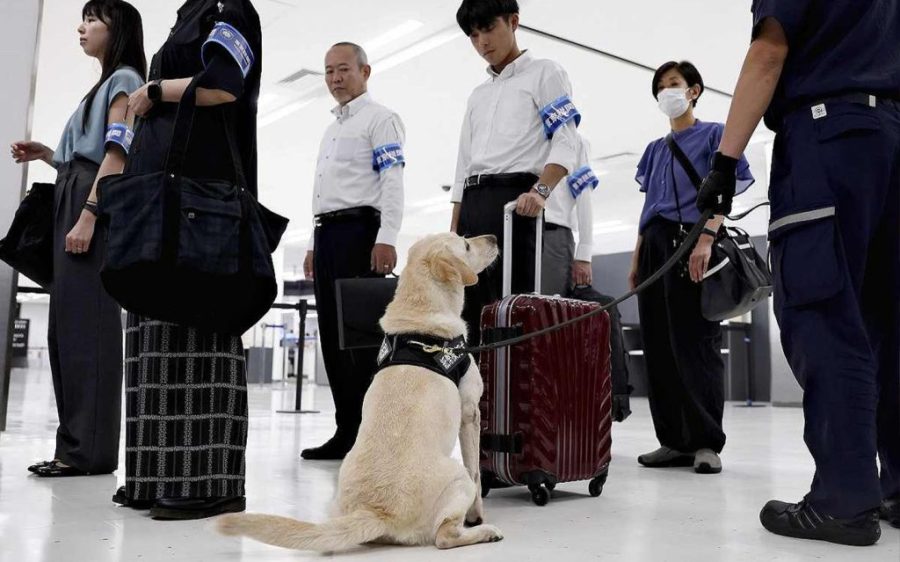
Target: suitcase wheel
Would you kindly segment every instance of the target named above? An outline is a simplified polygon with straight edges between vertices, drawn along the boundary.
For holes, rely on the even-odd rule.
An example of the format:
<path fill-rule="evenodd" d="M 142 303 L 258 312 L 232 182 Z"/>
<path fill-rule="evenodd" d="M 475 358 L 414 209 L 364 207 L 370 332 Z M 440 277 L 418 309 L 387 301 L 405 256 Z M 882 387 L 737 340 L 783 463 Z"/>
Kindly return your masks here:
<path fill-rule="evenodd" d="M 606 473 L 591 480 L 589 484 L 589 492 L 592 497 L 598 497 L 602 494 L 603 488 L 607 478 Z"/>
<path fill-rule="evenodd" d="M 533 503 L 539 506 L 547 505 L 550 499 L 550 491 L 542 486 L 540 485 L 530 485 L 529 489 L 532 495 L 532 499 Z"/>

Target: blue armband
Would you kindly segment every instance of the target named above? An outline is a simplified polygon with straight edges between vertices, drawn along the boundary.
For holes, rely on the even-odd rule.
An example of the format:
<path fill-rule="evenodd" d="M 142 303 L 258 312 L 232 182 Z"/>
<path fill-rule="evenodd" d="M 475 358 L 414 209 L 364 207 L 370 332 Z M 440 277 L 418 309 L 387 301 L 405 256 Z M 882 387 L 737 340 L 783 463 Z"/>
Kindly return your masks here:
<path fill-rule="evenodd" d="M 393 143 L 377 147 L 373 152 L 373 170 L 379 173 L 384 172 L 397 165 L 405 166 L 405 160 L 401 144 Z"/>
<path fill-rule="evenodd" d="M 223 22 L 217 22 L 206 41 L 203 44 L 201 50 L 201 57 L 204 67 L 208 67 L 207 56 L 207 50 L 211 45 L 216 44 L 224 47 L 231 56 L 238 64 L 245 79 L 250 71 L 255 61 L 254 54 L 249 44 L 241 33 L 231 25 Z"/>
<path fill-rule="evenodd" d="M 129 153 L 134 136 L 134 132 L 124 123 L 113 123 L 107 127 L 105 139 L 105 144 L 108 145 L 111 143 L 117 145 L 123 149 L 126 155 Z"/>
<path fill-rule="evenodd" d="M 567 94 L 552 102 L 540 111 L 540 115 L 547 138 L 551 139 L 556 131 L 561 127 L 570 121 L 574 120 L 576 128 L 580 123 L 581 119 L 581 115 Z"/>
<path fill-rule="evenodd" d="M 599 184 L 599 180 L 593 171 L 589 166 L 583 166 L 570 175 L 567 181 L 568 186 L 573 197 L 576 198 L 587 188 L 595 189 Z"/>

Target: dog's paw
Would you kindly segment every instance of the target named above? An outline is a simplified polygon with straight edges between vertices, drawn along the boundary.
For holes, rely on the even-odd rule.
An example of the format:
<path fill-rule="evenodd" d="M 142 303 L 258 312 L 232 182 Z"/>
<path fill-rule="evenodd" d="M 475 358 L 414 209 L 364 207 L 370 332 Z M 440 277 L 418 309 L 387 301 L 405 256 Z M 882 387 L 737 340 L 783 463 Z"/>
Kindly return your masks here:
<path fill-rule="evenodd" d="M 239 536 L 243 534 L 243 516 L 239 514 L 228 514 L 217 518 L 215 525 L 216 530 L 221 534 L 227 536 Z"/>
<path fill-rule="evenodd" d="M 483 542 L 497 542 L 502 541 L 504 537 L 501 531 L 496 527 L 492 525 L 483 525 L 479 527 L 480 532 L 481 531 L 484 538 Z"/>

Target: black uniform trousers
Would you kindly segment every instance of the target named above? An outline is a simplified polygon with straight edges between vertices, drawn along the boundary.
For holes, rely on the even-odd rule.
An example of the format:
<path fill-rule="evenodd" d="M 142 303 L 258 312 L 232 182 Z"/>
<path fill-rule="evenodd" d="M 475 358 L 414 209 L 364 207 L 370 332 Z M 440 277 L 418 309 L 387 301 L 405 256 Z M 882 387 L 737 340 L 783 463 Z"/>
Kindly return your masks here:
<path fill-rule="evenodd" d="M 644 356 L 648 381 L 650 407 L 656 433 L 661 445 L 689 454 L 705 448 L 721 453 L 726 441 L 722 426 L 724 406 L 724 362 L 721 355 L 722 331 L 719 323 L 707 321 L 701 314 L 700 285 L 692 282 L 684 267 L 679 264 L 638 296 L 639 312 Z M 657 216 L 645 227 L 639 255 L 639 279 L 646 279 L 658 270 L 675 253 L 679 224 Z"/>
<path fill-rule="evenodd" d="M 366 349 L 341 350 L 339 345 L 338 318 L 335 282 L 340 279 L 377 276 L 371 271 L 371 254 L 380 226 L 380 218 L 374 215 L 370 217 L 338 218 L 316 227 L 314 247 L 314 281 L 320 340 L 323 354 L 323 359 L 336 409 L 337 437 L 354 442 L 358 431 L 364 397 L 375 371 L 378 348 Z"/>
<path fill-rule="evenodd" d="M 849 518 L 878 507 L 882 499 L 900 496 L 900 102 L 879 102 L 877 108 L 845 102 L 825 103 L 826 109 L 816 120 L 808 107 L 787 116 L 776 138 L 770 188 L 772 219 L 769 234 L 775 282 L 774 304 L 786 357 L 804 391 L 805 441 L 817 465 L 808 501 L 832 517 Z"/>
<path fill-rule="evenodd" d="M 502 255 L 494 264 L 481 273 L 477 284 L 466 288 L 463 318 L 468 327 L 468 341 L 473 344 L 480 342 L 480 320 L 483 307 L 502 299 L 502 260 L 513 259 L 512 274 L 512 294 L 534 292 L 534 284 L 536 220 L 513 214 L 513 256 L 502 256 L 504 237 L 504 224 L 503 207 L 531 189 L 538 179 L 525 176 L 521 185 L 492 185 L 485 179 L 479 186 L 466 188 L 463 196 L 457 233 L 468 238 L 486 235 L 495 235 Z"/>
<path fill-rule="evenodd" d="M 89 473 L 110 473 L 118 467 L 123 369 L 123 356 L 121 308 L 103 289 L 99 273 L 105 242 L 96 230 L 87 254 L 74 255 L 65 252 L 65 238 L 78 220 L 97 174 L 98 166 L 92 162 L 77 159 L 60 167 L 55 192 L 55 219 L 53 239 L 53 257 L 54 275 L 50 295 L 48 341 L 50 362 L 59 419 L 55 457 L 68 465 Z"/>

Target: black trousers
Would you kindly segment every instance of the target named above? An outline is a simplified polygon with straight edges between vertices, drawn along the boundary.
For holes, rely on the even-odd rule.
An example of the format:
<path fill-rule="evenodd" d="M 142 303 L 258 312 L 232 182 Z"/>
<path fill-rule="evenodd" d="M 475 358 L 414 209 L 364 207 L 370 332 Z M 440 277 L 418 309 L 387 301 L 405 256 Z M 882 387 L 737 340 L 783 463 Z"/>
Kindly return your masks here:
<path fill-rule="evenodd" d="M 468 326 L 468 341 L 474 344 L 480 341 L 480 320 L 483 307 L 502 299 L 502 260 L 513 259 L 512 278 L 512 290 L 513 294 L 534 292 L 535 225 L 537 220 L 514 214 L 513 227 L 513 256 L 500 256 L 497 262 L 479 275 L 479 284 L 466 288 L 463 318 Z M 466 238 L 492 234 L 496 236 L 502 253 L 503 241 L 503 208 L 506 203 L 516 200 L 518 196 L 530 190 L 534 182 L 528 179 L 520 185 L 499 187 L 483 183 L 477 187 L 466 189 L 461 203 L 458 233 Z"/>
<path fill-rule="evenodd" d="M 87 254 L 74 255 L 65 252 L 65 238 L 78 220 L 96 177 L 98 166 L 92 162 L 76 160 L 65 164 L 59 169 L 55 192 L 55 217 L 53 241 L 54 278 L 51 290 L 48 324 L 48 347 L 59 421 L 56 442 L 55 458 L 80 470 L 93 473 L 110 473 L 118 467 L 123 371 L 123 350 L 120 306 L 104 291 L 99 274 L 105 242 L 96 230 Z"/>
<path fill-rule="evenodd" d="M 700 285 L 692 282 L 682 267 L 676 267 L 638 296 L 639 311 L 651 411 L 656 433 L 661 445 L 687 453 L 707 448 L 719 453 L 727 440 L 722 427 L 724 404 L 724 362 L 721 355 L 722 331 L 719 323 L 707 321 L 701 316 Z M 676 250 L 674 244 L 678 231 L 678 224 L 658 217 L 645 228 L 639 256 L 639 278 L 646 279 L 661 267 Z"/>
<path fill-rule="evenodd" d="M 354 441 L 360 424 L 363 399 L 376 369 L 377 348 L 369 349 L 341 350 L 339 346 L 337 309 L 335 283 L 338 279 L 376 276 L 371 270 L 371 254 L 380 226 L 380 219 L 376 217 L 339 220 L 315 228 L 314 267 L 316 304 L 323 359 L 336 409 L 337 437 Z"/>

